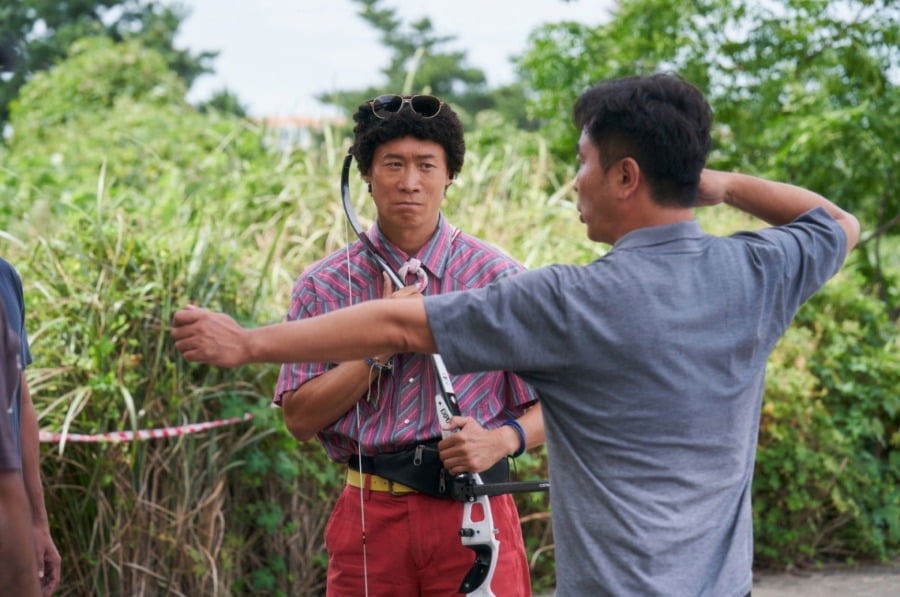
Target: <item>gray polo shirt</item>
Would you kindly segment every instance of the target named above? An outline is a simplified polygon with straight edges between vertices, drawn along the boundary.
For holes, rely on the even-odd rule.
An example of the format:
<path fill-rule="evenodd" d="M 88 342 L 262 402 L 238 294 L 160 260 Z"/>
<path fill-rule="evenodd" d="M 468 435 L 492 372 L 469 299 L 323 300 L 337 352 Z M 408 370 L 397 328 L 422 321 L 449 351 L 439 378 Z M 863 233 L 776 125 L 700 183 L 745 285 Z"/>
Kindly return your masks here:
<path fill-rule="evenodd" d="M 607 255 L 586 266 L 557 265 L 534 270 L 478 290 L 425 298 L 426 312 L 440 352 L 452 373 L 495 369 L 513 371 L 536 389 L 542 402 L 547 436 L 558 596 L 592 595 L 743 596 L 752 588 L 752 518 L 750 495 L 766 359 L 802 303 L 836 273 L 845 257 L 846 235 L 825 211 L 816 208 L 788 225 L 721 238 L 707 235 L 695 221 L 637 230 L 620 239 Z"/>

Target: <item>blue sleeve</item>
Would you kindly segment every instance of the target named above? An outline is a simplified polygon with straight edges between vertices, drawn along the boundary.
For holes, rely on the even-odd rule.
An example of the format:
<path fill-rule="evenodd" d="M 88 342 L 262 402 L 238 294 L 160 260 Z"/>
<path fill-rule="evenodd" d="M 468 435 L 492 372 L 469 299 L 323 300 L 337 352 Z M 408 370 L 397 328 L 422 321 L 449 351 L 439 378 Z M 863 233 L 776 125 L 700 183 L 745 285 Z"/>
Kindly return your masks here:
<path fill-rule="evenodd" d="M 8 325 L 5 309 L 0 304 L 0 471 L 21 470 L 21 459 L 18 452 L 17 439 L 17 432 L 10 413 L 15 393 L 18 386 L 19 372 L 15 353 L 18 349 L 20 343 Z"/>
<path fill-rule="evenodd" d="M 778 247 L 782 255 L 783 271 L 785 286 L 783 310 L 791 316 L 839 270 L 846 257 L 846 233 L 837 221 L 822 208 L 816 208 L 803 214 L 788 224 L 764 229 L 754 233 L 746 233 Z"/>
<path fill-rule="evenodd" d="M 25 312 L 23 288 L 20 276 L 13 266 L 4 260 L 0 259 L 0 306 L 5 307 L 8 322 L 10 327 L 20 340 L 20 355 L 23 368 L 31 364 L 32 360 L 25 325 Z"/>

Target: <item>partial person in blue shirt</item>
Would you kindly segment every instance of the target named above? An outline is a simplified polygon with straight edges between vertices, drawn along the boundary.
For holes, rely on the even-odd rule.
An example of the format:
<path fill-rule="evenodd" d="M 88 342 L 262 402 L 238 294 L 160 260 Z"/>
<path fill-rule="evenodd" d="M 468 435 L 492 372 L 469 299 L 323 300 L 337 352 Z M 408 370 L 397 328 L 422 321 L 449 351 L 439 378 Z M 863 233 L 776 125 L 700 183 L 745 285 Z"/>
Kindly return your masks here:
<path fill-rule="evenodd" d="M 28 549 L 32 544 L 31 528 L 28 522 L 32 516 L 21 475 L 21 460 L 12 427 L 11 417 L 6 415 L 11 409 L 13 395 L 18 387 L 20 374 L 19 361 L 20 341 L 8 326 L 5 310 L 0 307 L 0 586 L 5 594 L 33 597 L 39 595 L 38 580 L 33 549 Z"/>
<path fill-rule="evenodd" d="M 22 369 L 17 389 L 14 394 L 10 414 L 11 429 L 21 462 L 21 472 L 31 510 L 30 518 L 37 559 L 37 574 L 40 578 L 42 597 L 47 597 L 53 593 L 60 580 L 61 558 L 51 536 L 44 498 L 40 467 L 39 439 L 37 417 L 25 375 L 23 370 L 32 362 L 25 325 L 25 311 L 24 294 L 20 276 L 13 266 L 0 257 L 0 309 L 4 309 L 10 327 L 20 341 L 19 362 Z"/>

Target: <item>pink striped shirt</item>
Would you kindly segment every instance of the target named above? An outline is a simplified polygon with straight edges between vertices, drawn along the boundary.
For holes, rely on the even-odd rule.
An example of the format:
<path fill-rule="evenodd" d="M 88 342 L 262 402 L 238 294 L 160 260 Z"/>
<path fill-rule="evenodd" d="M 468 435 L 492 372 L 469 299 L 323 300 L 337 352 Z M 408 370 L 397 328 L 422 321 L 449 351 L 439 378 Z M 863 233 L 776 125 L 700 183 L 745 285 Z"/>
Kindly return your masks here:
<path fill-rule="evenodd" d="M 359 424 L 355 407 L 317 434 L 331 459 L 344 463 L 357 452 L 356 441 L 360 438 L 363 455 L 397 451 L 422 441 L 441 437 L 434 399 L 437 385 L 431 361 L 427 355 L 399 354 L 394 357 L 392 370 L 383 372 L 371 388 L 372 401 L 361 398 Z M 363 301 L 381 298 L 383 289 L 381 273 L 360 242 L 354 241 L 348 251 L 343 248 L 309 267 L 296 281 L 286 319 L 291 320 L 319 315 Z M 522 266 L 490 245 L 451 227 L 441 215 L 436 233 L 415 257 L 421 260 L 429 280 L 423 294 L 430 295 L 484 286 L 493 281 L 523 271 Z M 474 418 L 487 429 L 496 427 L 504 420 L 518 417 L 537 399 L 530 387 L 510 373 L 490 372 L 451 376 L 461 412 Z M 332 363 L 283 364 L 276 387 L 274 402 L 280 406 L 282 396 L 336 365 Z M 387 240 L 376 225 L 367 233 L 375 246 L 396 272 L 410 257 Z M 348 293 L 348 268 L 350 288 Z"/>

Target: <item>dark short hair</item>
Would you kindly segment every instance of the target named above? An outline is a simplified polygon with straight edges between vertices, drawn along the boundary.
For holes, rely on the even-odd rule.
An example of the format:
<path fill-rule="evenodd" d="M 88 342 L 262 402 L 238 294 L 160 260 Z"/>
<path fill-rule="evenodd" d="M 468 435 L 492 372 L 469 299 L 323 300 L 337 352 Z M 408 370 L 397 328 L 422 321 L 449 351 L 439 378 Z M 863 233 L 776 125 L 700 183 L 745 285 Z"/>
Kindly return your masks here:
<path fill-rule="evenodd" d="M 454 178 L 460 171 L 464 162 L 465 148 L 463 128 L 458 116 L 447 103 L 443 103 L 437 115 L 430 118 L 424 118 L 413 111 L 408 104 L 403 106 L 398 112 L 390 114 L 384 119 L 376 117 L 368 101 L 359 106 L 353 117 L 356 124 L 354 128 L 354 141 L 350 151 L 354 157 L 361 174 L 366 175 L 370 173 L 373 156 L 378 147 L 392 140 L 408 136 L 423 140 L 436 142 L 445 150 L 449 177 Z"/>
<path fill-rule="evenodd" d="M 602 168 L 607 169 L 622 158 L 630 156 L 637 161 L 650 187 L 653 198 L 658 204 L 689 207 L 695 204 L 700 176 L 711 146 L 712 111 L 701 91 L 691 84 L 673 74 L 657 74 L 644 77 L 632 77 L 600 82 L 583 93 L 576 102 L 574 109 L 574 124 L 586 133 L 600 153 Z"/>

